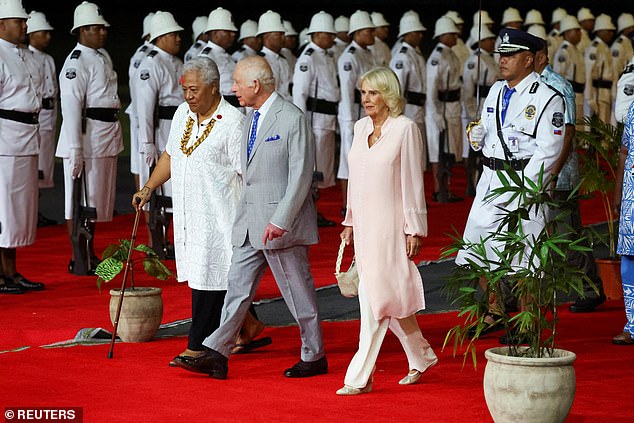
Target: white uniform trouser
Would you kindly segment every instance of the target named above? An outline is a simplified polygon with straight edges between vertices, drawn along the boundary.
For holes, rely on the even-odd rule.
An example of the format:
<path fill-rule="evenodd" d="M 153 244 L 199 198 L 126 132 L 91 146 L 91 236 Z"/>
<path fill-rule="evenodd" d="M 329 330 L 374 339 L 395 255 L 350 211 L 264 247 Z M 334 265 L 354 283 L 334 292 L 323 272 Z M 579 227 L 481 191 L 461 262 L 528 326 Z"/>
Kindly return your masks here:
<path fill-rule="evenodd" d="M 139 175 L 139 171 L 141 164 L 141 159 L 138 147 L 138 125 L 137 118 L 135 113 L 129 113 L 130 127 L 130 169 L 131 173 L 135 175 Z"/>
<path fill-rule="evenodd" d="M 461 115 L 459 113 L 452 115 L 446 114 L 446 120 L 448 141 L 444 151 L 454 154 L 457 161 L 461 160 L 463 153 L 463 132 Z M 430 163 L 439 163 L 439 153 L 440 137 L 441 131 L 431 116 L 426 116 L 425 120 L 427 139 L 428 155 Z"/>
<path fill-rule="evenodd" d="M 323 173 L 323 181 L 318 182 L 318 188 L 327 188 L 335 185 L 334 163 L 335 161 L 335 130 L 317 128 L 313 128 L 313 132 L 316 146 L 316 170 Z"/>
<path fill-rule="evenodd" d="M 423 371 L 437 358 L 429 343 L 423 336 L 416 319 L 415 314 L 403 319 L 387 317 L 380 320 L 375 319 L 361 282 L 359 287 L 360 323 L 359 348 L 349 364 L 344 381 L 345 385 L 360 389 L 365 387 L 372 376 L 379 351 L 388 328 L 397 336 L 406 354 L 410 370 L 415 369 Z"/>
<path fill-rule="evenodd" d="M 88 206 L 96 208 L 97 214 L 97 222 L 112 221 L 116 191 L 117 156 L 113 157 L 95 158 L 84 158 L 84 170 L 83 174 L 85 178 L 88 195 Z M 73 186 L 73 181 L 70 166 L 70 159 L 63 158 L 65 193 L 65 220 L 71 220 L 73 215 L 73 206 L 72 202 Z M 82 183 L 81 203 L 84 204 L 84 192 Z"/>
<path fill-rule="evenodd" d="M 1 227 L 0 238 L 0 248 L 15 248 L 34 244 L 37 228 L 38 196 L 37 173 L 38 155 L 30 156 L 0 156 L 0 223 Z"/>
<path fill-rule="evenodd" d="M 348 154 L 352 146 L 354 126 L 354 121 L 345 121 L 339 120 L 340 138 L 340 150 L 339 165 L 337 174 L 337 178 L 347 180 L 349 175 L 348 160 Z"/>
<path fill-rule="evenodd" d="M 39 188 L 50 188 L 54 187 L 53 175 L 54 173 L 54 160 L 56 144 L 55 141 L 55 131 L 45 130 L 40 129 L 40 147 L 38 159 L 38 170 L 42 172 L 42 177 L 39 181 Z"/>

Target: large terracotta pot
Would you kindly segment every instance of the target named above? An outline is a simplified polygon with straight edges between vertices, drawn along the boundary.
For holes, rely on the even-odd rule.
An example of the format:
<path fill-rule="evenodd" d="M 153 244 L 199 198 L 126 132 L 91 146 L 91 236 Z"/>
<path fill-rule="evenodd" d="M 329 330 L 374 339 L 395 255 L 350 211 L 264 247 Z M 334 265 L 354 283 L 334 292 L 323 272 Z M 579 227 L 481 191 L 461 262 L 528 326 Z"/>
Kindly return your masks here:
<path fill-rule="evenodd" d="M 145 342 L 151 340 L 156 333 L 162 320 L 163 306 L 161 294 L 162 288 L 147 287 L 141 288 L 128 289 L 125 291 L 120 315 L 118 325 L 117 334 L 123 342 Z M 110 301 L 110 316 L 113 326 L 116 315 L 117 307 L 121 293 L 121 289 L 112 289 L 110 292 L 111 296 Z"/>
<path fill-rule="evenodd" d="M 515 357 L 508 355 L 509 347 L 495 347 L 484 352 L 487 360 L 484 377 L 484 390 L 486 402 L 490 413 L 496 423 L 523 423 L 564 422 L 573 403 L 576 387 L 575 371 L 572 365 L 576 358 L 574 353 L 556 348 L 552 357 L 538 358 Z"/>
<path fill-rule="evenodd" d="M 621 261 L 614 259 L 595 259 L 603 284 L 604 293 L 608 299 L 622 299 L 623 297 L 622 279 L 620 269 Z"/>

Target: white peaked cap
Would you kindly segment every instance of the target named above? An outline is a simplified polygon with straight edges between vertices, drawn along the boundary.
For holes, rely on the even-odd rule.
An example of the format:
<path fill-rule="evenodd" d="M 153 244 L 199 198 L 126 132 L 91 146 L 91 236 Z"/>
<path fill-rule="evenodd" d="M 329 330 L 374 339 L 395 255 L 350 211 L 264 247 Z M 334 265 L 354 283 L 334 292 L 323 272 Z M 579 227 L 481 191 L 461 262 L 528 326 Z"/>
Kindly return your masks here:
<path fill-rule="evenodd" d="M 29 16 L 26 11 L 23 7 L 20 0 L 0 0 L 0 19 L 8 19 L 12 18 L 23 19 L 28 19 Z"/>
<path fill-rule="evenodd" d="M 71 33 L 75 33 L 75 30 L 83 26 L 92 25 L 103 25 L 108 28 L 110 25 L 104 18 L 99 7 L 96 4 L 84 1 L 74 9 L 74 21 Z"/>
<path fill-rule="evenodd" d="M 257 22 L 254 21 L 249 19 L 242 23 L 240 27 L 239 41 L 249 37 L 255 37 L 257 34 L 258 26 Z"/>
<path fill-rule="evenodd" d="M 142 27 L 142 37 L 140 38 L 145 38 L 145 37 L 150 35 L 150 22 L 155 13 L 151 12 L 144 17 Z"/>
<path fill-rule="evenodd" d="M 561 20 L 559 32 L 563 34 L 566 31 L 575 29 L 579 29 L 581 28 L 579 23 L 576 17 L 571 15 L 568 15 Z"/>
<path fill-rule="evenodd" d="M 258 22 L 258 28 L 257 35 L 261 35 L 265 33 L 274 32 L 281 32 L 285 33 L 286 29 L 281 18 L 279 14 L 270 10 L 261 15 Z"/>
<path fill-rule="evenodd" d="M 210 13 L 208 17 L 207 26 L 205 32 L 216 30 L 236 31 L 237 33 L 238 30 L 233 21 L 231 12 L 221 7 L 218 7 Z"/>
<path fill-rule="evenodd" d="M 378 12 L 372 12 L 371 15 L 371 19 L 375 27 L 389 26 L 390 25 L 385 18 L 382 13 Z"/>
<path fill-rule="evenodd" d="M 545 29 L 542 25 L 534 24 L 529 27 L 526 32 L 532 35 L 545 41 L 547 40 L 547 35 Z"/>
<path fill-rule="evenodd" d="M 47 20 L 46 16 L 42 12 L 32 11 L 29 15 L 27 22 L 27 34 L 39 31 L 50 31 L 54 29 Z"/>
<path fill-rule="evenodd" d="M 481 16 L 483 26 L 484 25 L 490 25 L 495 23 L 486 10 L 482 10 L 480 15 L 480 10 L 474 13 L 473 20 L 475 26 L 480 20 L 480 16 Z"/>
<path fill-rule="evenodd" d="M 579 22 L 586 20 L 596 19 L 595 18 L 595 17 L 592 13 L 589 8 L 583 7 L 581 8 L 580 8 L 577 14 L 577 18 Z"/>
<path fill-rule="evenodd" d="M 345 32 L 347 33 L 349 29 L 349 18 L 345 16 L 340 16 L 335 19 L 334 24 L 336 33 L 337 32 Z"/>
<path fill-rule="evenodd" d="M 456 25 L 452 19 L 444 16 L 437 20 L 435 24 L 434 35 L 433 37 L 436 38 L 443 34 L 454 33 L 459 34 L 460 32 Z"/>
<path fill-rule="evenodd" d="M 285 28 L 285 36 L 294 36 L 298 35 L 297 31 L 293 27 L 291 22 L 287 20 L 283 20 L 283 24 Z"/>
<path fill-rule="evenodd" d="M 461 18 L 460 14 L 456 11 L 451 10 L 447 12 L 446 12 L 444 16 L 449 18 L 453 20 L 456 25 L 464 24 L 464 20 Z M 415 15 L 418 17 L 418 14 Z"/>
<path fill-rule="evenodd" d="M 486 25 L 480 26 L 482 27 L 475 26 L 471 28 L 470 33 L 470 40 L 474 40 L 474 44 L 478 42 L 479 39 L 482 40 L 490 38 L 495 38 L 498 36 L 492 32 Z"/>
<path fill-rule="evenodd" d="M 170 12 L 157 11 L 152 18 L 150 22 L 150 41 L 154 40 L 160 36 L 171 33 L 176 32 L 181 32 L 184 28 L 179 25 L 175 20 L 173 16 Z"/>
<path fill-rule="evenodd" d="M 593 31 L 595 32 L 599 30 L 616 30 L 616 28 L 612 21 L 611 17 L 609 15 L 605 14 L 601 14 L 597 17 L 596 18 L 595 23 Z"/>
<path fill-rule="evenodd" d="M 333 17 L 329 14 L 323 11 L 321 11 L 314 15 L 311 19 L 309 27 L 306 32 L 307 35 L 317 32 L 336 33 L 335 28 Z"/>
<path fill-rule="evenodd" d="M 527 26 L 536 24 L 543 25 L 545 24 L 541 12 L 535 9 L 531 9 L 526 15 L 526 17 L 524 23 Z"/>
<path fill-rule="evenodd" d="M 505 25 L 511 22 L 523 22 L 523 20 L 517 8 L 509 7 L 503 13 L 501 24 L 501 25 Z"/>
<path fill-rule="evenodd" d="M 568 15 L 567 11 L 560 7 L 558 8 L 557 8 L 552 12 L 551 23 L 552 24 L 559 22 L 566 16 Z"/>
<path fill-rule="evenodd" d="M 197 41 L 196 40 L 199 36 L 205 32 L 208 22 L 208 17 L 206 16 L 197 16 L 192 23 L 192 33 L 193 41 Z"/>
<path fill-rule="evenodd" d="M 398 38 L 410 32 L 425 31 L 426 29 L 420 21 L 419 17 L 415 15 L 411 14 L 404 14 L 400 20 L 399 27 L 399 31 Z"/>
<path fill-rule="evenodd" d="M 623 29 L 633 26 L 634 26 L 634 16 L 630 13 L 623 13 L 618 17 L 617 22 L 618 31 L 619 33 L 623 31 Z"/>
<path fill-rule="evenodd" d="M 362 29 L 371 28 L 375 28 L 375 27 L 368 12 L 359 10 L 358 10 L 351 15 L 350 20 L 348 34 L 352 34 L 354 32 Z"/>

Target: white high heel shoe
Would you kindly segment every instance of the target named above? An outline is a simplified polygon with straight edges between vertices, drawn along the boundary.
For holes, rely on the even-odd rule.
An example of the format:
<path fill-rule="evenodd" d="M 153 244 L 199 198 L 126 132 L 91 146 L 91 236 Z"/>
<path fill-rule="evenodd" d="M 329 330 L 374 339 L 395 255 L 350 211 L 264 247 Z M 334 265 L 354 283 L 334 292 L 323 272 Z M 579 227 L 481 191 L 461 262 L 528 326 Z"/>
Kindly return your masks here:
<path fill-rule="evenodd" d="M 421 371 L 414 369 L 410 370 L 408 374 L 398 382 L 401 385 L 407 385 L 414 384 L 418 382 L 423 373 L 435 365 L 438 361 L 437 357 L 436 359 L 432 360 L 426 368 Z"/>
<path fill-rule="evenodd" d="M 365 387 L 361 388 L 356 388 L 346 385 L 343 386 L 343 387 L 336 391 L 336 395 L 347 396 L 356 395 L 371 392 L 372 388 L 372 381 L 370 381 Z"/>

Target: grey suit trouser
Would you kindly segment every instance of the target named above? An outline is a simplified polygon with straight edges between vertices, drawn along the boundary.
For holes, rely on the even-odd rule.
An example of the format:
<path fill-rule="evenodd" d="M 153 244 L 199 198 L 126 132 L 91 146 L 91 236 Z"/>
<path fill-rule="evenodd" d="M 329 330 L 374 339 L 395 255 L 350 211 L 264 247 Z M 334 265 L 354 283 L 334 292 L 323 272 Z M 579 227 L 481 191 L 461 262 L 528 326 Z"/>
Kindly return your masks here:
<path fill-rule="evenodd" d="M 254 248 L 247 239 L 241 247 L 233 247 L 232 261 L 228 276 L 228 287 L 223 306 L 220 327 L 204 340 L 202 344 L 228 357 L 229 356 L 267 265 L 270 267 L 277 284 L 289 309 L 299 326 L 302 343 L 301 352 L 301 359 L 308 362 L 315 361 L 324 356 L 324 350 L 321 327 L 313 279 L 309 264 L 307 246 L 295 246 L 283 249 L 259 250 Z"/>

